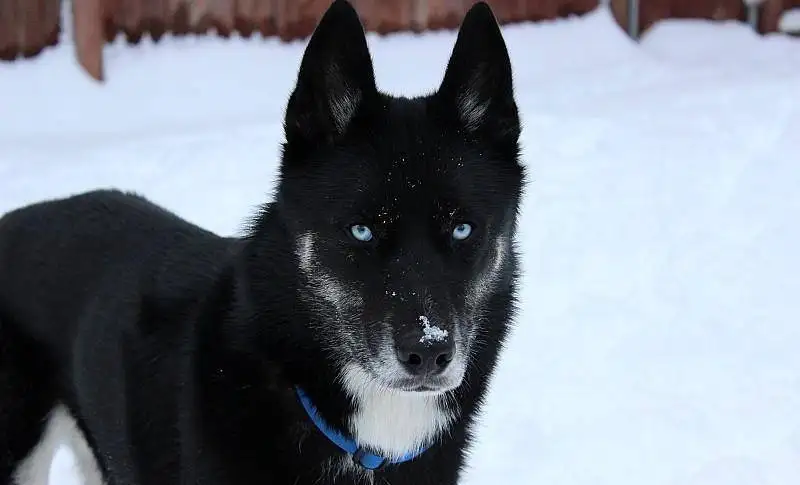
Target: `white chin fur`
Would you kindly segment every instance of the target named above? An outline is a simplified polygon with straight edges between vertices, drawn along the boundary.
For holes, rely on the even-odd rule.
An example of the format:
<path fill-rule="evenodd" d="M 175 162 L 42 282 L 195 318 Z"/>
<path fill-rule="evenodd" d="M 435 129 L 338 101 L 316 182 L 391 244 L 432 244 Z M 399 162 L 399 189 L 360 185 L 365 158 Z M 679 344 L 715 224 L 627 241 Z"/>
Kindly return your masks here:
<path fill-rule="evenodd" d="M 349 431 L 358 443 L 383 454 L 389 458 L 399 458 L 413 451 L 417 451 L 430 444 L 447 429 L 455 417 L 455 412 L 447 406 L 446 397 L 441 394 L 408 392 L 388 388 L 380 384 L 358 364 L 346 364 L 342 374 L 342 381 L 345 390 L 354 401 L 356 409 L 348 421 Z"/>

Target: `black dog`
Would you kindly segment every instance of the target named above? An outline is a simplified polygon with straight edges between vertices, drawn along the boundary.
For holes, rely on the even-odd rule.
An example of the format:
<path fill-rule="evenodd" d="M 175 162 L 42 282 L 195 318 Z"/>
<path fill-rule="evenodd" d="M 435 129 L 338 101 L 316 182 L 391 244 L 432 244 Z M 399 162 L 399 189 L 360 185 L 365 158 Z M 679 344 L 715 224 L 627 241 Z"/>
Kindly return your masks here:
<path fill-rule="evenodd" d="M 115 485 L 292 485 L 374 483 L 398 485 L 456 485 L 470 440 L 470 426 L 480 406 L 514 311 L 517 262 L 513 241 L 525 174 L 518 160 L 520 125 L 512 88 L 512 69 L 498 23 L 487 5 L 479 2 L 466 14 L 440 89 L 431 95 L 410 100 L 378 92 L 363 28 L 355 11 L 345 0 L 336 0 L 322 18 L 307 47 L 286 112 L 283 154 L 278 189 L 243 239 L 228 239 L 209 233 L 135 195 L 105 190 L 39 203 L 9 213 L 0 220 L 0 484 L 40 485 L 58 439 L 74 447 L 87 483 Z"/>

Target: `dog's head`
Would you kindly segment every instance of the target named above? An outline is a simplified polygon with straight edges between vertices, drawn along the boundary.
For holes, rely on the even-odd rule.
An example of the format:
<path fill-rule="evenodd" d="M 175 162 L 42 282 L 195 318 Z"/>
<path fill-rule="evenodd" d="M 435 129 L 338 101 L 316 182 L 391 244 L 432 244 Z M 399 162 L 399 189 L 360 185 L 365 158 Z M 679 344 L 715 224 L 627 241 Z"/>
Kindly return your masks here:
<path fill-rule="evenodd" d="M 428 96 L 410 99 L 393 97 L 378 91 L 364 31 L 356 13 L 346 1 L 338 0 L 325 13 L 308 44 L 286 112 L 284 148 L 276 208 L 294 240 L 294 256 L 302 280 L 304 303 L 312 310 L 315 335 L 332 355 L 347 379 L 368 379 L 382 387 L 412 392 L 440 393 L 461 385 L 479 325 L 493 325 L 481 319 L 493 295 L 509 285 L 513 267 L 512 243 L 524 173 L 518 161 L 520 125 L 513 94 L 511 65 L 498 23 L 487 5 L 479 3 L 466 14 L 439 90 Z M 407 66 L 410 77 L 416 67 Z"/>

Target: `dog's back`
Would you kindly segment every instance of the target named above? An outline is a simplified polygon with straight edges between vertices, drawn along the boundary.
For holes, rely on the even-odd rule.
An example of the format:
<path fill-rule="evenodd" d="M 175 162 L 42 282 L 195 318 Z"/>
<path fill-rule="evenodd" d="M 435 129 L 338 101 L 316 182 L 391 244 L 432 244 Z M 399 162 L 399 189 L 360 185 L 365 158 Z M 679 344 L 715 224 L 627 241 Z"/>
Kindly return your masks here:
<path fill-rule="evenodd" d="M 100 190 L 62 199 L 38 203 L 9 213 L 0 220 L 0 309 L 13 315 L 39 340 L 56 342 L 63 349 L 63 342 L 71 339 L 70 335 L 92 297 L 113 281 L 116 291 L 130 284 L 130 294 L 142 294 L 145 290 L 163 295 L 181 290 L 177 287 L 171 289 L 172 282 L 179 281 L 185 286 L 188 273 L 196 272 L 195 278 L 201 278 L 226 250 L 227 244 L 223 239 L 187 222 L 137 195 L 111 190 Z M 197 258 L 209 262 L 209 267 L 197 265 Z M 154 273 L 148 273 L 147 267 L 153 268 Z M 164 259 L 170 262 L 165 270 Z"/>
<path fill-rule="evenodd" d="M 204 230 L 134 194 L 110 190 L 101 190 L 35 204 L 8 213 L 0 219 L 0 393 L 0 485 L 14 472 L 21 484 L 38 483 L 46 474 L 38 465 L 49 460 L 34 455 L 53 453 L 47 437 L 53 427 L 74 427 L 76 423 L 57 423 L 47 417 L 59 416 L 60 406 L 81 402 L 81 407 L 94 411 L 88 416 L 74 416 L 80 426 L 99 419 L 123 423 L 119 412 L 127 412 L 121 402 L 131 391 L 125 389 L 126 376 L 133 370 L 125 368 L 119 359 L 121 335 L 157 335 L 169 346 L 183 339 L 183 327 L 164 328 L 170 324 L 164 316 L 151 322 L 142 312 L 149 307 L 172 308 L 179 312 L 194 305 L 214 282 L 234 246 L 229 241 Z M 88 369 L 95 369 L 103 365 L 104 380 L 76 387 Z M 125 350 L 137 360 L 148 351 L 136 337 Z M 127 434 L 127 429 L 109 427 L 109 436 L 93 438 L 111 442 Z M 117 451 L 119 466 L 126 467 L 127 450 Z M 153 406 L 164 406 L 166 400 L 146 401 Z M 42 440 L 33 455 L 28 452 L 42 435 Z M 29 465 L 12 466 L 27 456 Z M 140 412 L 157 412 L 143 407 Z M 150 371 L 165 374 L 153 366 Z M 161 413 L 167 420 L 175 417 Z"/>

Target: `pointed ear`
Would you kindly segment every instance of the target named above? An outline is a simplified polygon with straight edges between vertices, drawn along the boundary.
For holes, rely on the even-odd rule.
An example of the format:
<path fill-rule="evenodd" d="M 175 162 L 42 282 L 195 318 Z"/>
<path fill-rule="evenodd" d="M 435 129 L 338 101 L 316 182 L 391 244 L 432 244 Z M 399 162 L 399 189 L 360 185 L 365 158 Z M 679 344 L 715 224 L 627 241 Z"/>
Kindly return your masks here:
<path fill-rule="evenodd" d="M 492 140 L 517 142 L 520 130 L 518 113 L 513 93 L 512 69 L 506 46 L 498 23 L 489 5 L 484 2 L 477 2 L 465 15 L 441 85 L 437 95 L 446 105 L 455 110 L 458 120 L 467 132 L 488 137 Z"/>
<path fill-rule="evenodd" d="M 307 141 L 329 141 L 343 134 L 365 101 L 377 94 L 372 63 L 363 27 L 355 10 L 346 0 L 335 0 L 328 9 L 318 24 L 308 43 L 301 64 L 296 85 L 287 105 L 285 124 L 286 136 L 290 140 L 298 136 Z"/>

